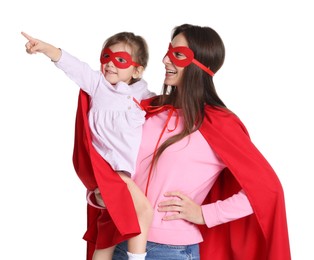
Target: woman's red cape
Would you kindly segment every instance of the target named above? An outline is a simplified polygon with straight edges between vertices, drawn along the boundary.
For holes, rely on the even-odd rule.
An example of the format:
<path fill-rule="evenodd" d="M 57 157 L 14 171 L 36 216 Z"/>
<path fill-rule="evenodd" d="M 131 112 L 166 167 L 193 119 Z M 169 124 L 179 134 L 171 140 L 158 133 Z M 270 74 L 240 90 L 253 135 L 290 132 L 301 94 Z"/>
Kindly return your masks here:
<path fill-rule="evenodd" d="M 225 109 L 219 109 L 206 106 L 204 122 L 199 130 L 215 152 L 219 155 L 227 167 L 223 171 L 205 200 L 204 204 L 227 198 L 243 188 L 254 210 L 252 215 L 211 228 L 199 226 L 205 240 L 200 245 L 201 260 L 291 260 L 284 196 L 282 186 L 275 172 L 251 141 L 246 129 L 237 116 Z M 100 234 L 105 237 L 106 246 L 110 246 L 138 234 L 140 231 L 131 197 L 125 184 L 119 177 L 92 147 L 87 117 L 89 106 L 89 97 L 81 90 L 79 98 L 76 121 L 75 142 L 73 157 L 75 170 L 87 189 L 92 190 L 98 186 L 109 211 L 105 215 L 106 234 Z M 98 234 L 96 222 L 100 214 L 100 210 L 88 206 L 87 217 L 87 231 L 84 237 L 87 241 L 87 260 L 91 260 L 94 249 L 94 244 Z M 150 104 L 151 99 L 140 102 L 144 108 Z M 153 113 L 148 113 L 147 117 L 153 116 Z"/>

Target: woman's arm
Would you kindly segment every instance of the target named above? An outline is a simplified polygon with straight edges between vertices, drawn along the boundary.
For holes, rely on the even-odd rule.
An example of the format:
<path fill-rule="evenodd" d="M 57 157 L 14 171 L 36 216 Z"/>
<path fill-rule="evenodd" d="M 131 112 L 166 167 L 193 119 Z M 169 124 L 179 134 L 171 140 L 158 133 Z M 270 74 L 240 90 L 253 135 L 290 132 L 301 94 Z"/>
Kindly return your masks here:
<path fill-rule="evenodd" d="M 180 192 L 169 192 L 163 195 L 166 197 L 176 197 L 176 199 L 171 199 L 160 202 L 158 206 L 158 211 L 163 212 L 173 212 L 173 214 L 165 216 L 162 220 L 167 220 L 184 219 L 193 223 L 198 224 L 206 224 L 207 227 L 211 227 L 234 220 L 244 217 L 253 213 L 252 208 L 243 190 L 240 191 L 240 192 L 222 201 L 217 201 L 217 202 L 200 206 L 188 197 Z"/>
<path fill-rule="evenodd" d="M 253 213 L 253 210 L 249 201 L 244 191 L 242 190 L 236 194 L 224 200 L 219 200 L 213 203 L 205 205 L 202 205 L 202 210 L 205 221 L 206 227 L 212 227 L 221 224 L 229 222 L 249 215 Z"/>

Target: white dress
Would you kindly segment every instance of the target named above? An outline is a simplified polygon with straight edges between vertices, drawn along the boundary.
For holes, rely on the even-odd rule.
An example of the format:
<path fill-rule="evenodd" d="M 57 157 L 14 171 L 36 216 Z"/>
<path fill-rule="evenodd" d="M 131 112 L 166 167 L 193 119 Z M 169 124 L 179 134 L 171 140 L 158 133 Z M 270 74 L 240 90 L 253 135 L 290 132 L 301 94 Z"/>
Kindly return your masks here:
<path fill-rule="evenodd" d="M 88 117 L 92 136 L 92 143 L 97 151 L 111 166 L 116 171 L 126 171 L 132 176 L 134 175 L 136 162 L 137 157 L 142 135 L 142 126 L 145 121 L 145 112 L 134 102 L 133 98 L 139 101 L 156 95 L 149 91 L 146 83 L 143 79 L 131 85 L 121 82 L 113 86 L 105 78 L 103 74 L 99 71 L 92 70 L 88 64 L 79 60 L 63 50 L 60 60 L 54 64 L 59 68 L 83 90 L 90 96 L 90 109 Z"/>

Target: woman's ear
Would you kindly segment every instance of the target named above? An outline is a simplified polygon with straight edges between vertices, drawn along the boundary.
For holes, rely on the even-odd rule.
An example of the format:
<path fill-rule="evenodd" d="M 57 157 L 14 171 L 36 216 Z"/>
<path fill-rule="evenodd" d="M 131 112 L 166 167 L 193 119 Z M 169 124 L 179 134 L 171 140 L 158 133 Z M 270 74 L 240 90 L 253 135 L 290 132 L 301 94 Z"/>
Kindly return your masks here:
<path fill-rule="evenodd" d="M 137 66 L 139 67 L 135 67 L 132 77 L 135 79 L 141 78 L 144 71 L 144 67 L 142 66 Z"/>

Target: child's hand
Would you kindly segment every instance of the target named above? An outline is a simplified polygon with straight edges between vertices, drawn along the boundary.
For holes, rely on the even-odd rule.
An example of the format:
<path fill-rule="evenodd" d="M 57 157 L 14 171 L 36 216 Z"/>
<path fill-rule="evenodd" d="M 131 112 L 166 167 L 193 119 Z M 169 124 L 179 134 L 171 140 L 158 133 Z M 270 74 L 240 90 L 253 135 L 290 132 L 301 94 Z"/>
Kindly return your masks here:
<path fill-rule="evenodd" d="M 29 41 L 25 44 L 26 50 L 26 52 L 30 54 L 42 53 L 49 57 L 52 61 L 57 61 L 60 59 L 61 55 L 61 51 L 60 49 L 55 47 L 52 45 L 42 41 L 34 38 L 24 32 L 21 32 L 21 34 Z"/>
<path fill-rule="evenodd" d="M 105 208 L 106 207 L 102 198 L 100 192 L 98 188 L 97 187 L 94 191 L 95 196 L 97 204 Z"/>
<path fill-rule="evenodd" d="M 30 54 L 33 54 L 38 52 L 42 52 L 43 47 L 43 43 L 40 41 L 32 37 L 24 32 L 21 32 L 21 34 L 29 41 L 25 44 L 26 50 L 26 52 Z"/>

